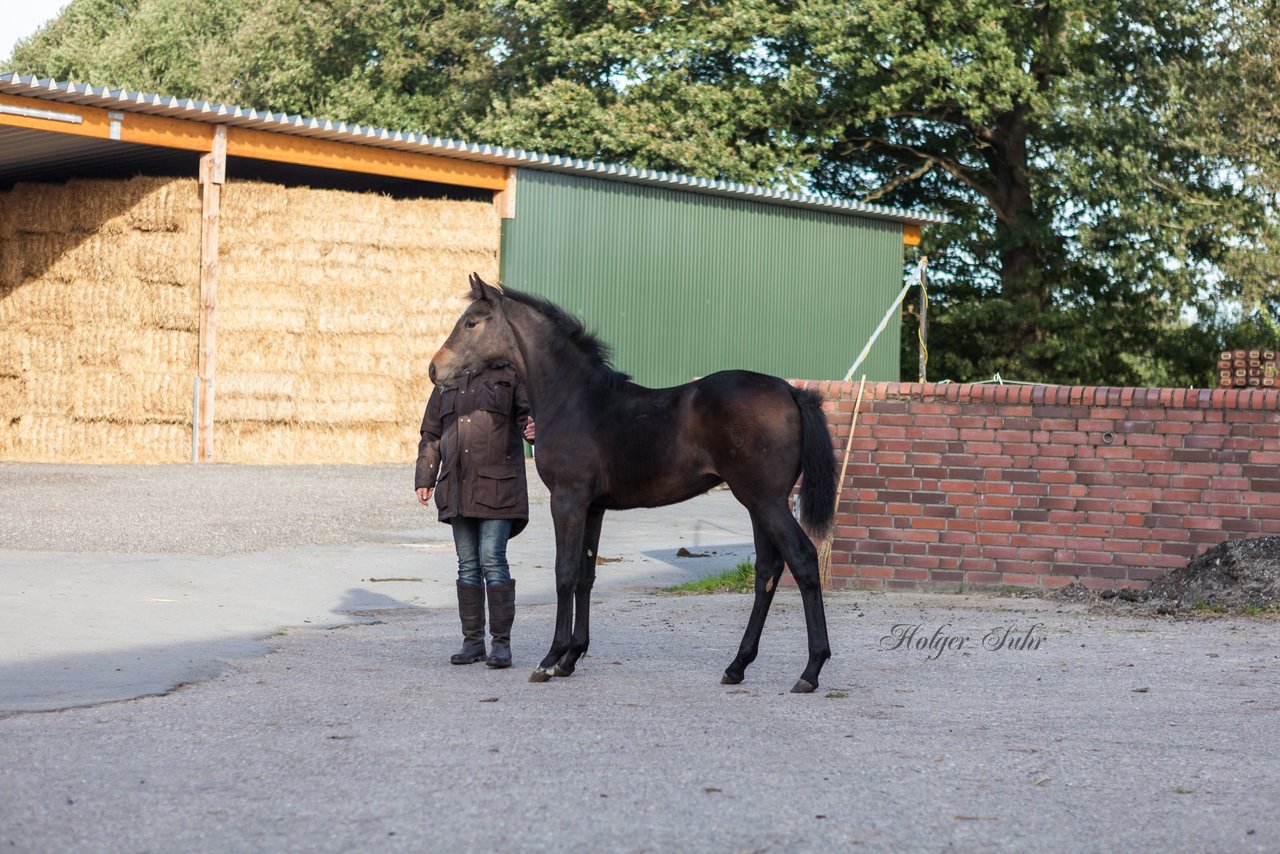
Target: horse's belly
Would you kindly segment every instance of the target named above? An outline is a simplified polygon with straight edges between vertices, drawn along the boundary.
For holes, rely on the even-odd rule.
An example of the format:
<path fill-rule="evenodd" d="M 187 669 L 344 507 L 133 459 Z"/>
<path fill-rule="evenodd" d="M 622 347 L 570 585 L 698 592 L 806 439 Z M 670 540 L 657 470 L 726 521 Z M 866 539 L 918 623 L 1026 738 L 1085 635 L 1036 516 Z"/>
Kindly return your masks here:
<path fill-rule="evenodd" d="M 702 494 L 723 482 L 721 478 L 710 474 L 689 479 L 675 479 L 632 486 L 627 484 L 618 484 L 602 495 L 593 504 L 607 510 L 613 510 L 665 506 L 681 502 Z"/>

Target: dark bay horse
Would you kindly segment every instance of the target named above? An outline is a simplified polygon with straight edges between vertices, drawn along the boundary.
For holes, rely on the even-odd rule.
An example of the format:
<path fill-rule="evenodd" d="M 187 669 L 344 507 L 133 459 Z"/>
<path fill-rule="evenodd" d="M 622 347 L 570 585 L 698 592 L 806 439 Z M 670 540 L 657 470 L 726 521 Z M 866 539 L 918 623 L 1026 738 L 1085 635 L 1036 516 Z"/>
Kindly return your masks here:
<path fill-rule="evenodd" d="M 808 637 L 808 662 L 793 691 L 806 694 L 818 687 L 820 671 L 830 654 L 815 548 L 790 511 L 788 497 L 801 473 L 800 503 L 803 525 L 818 538 L 829 528 L 835 512 L 835 459 L 820 396 L 774 377 L 746 371 L 723 371 L 675 388 L 641 388 L 608 364 L 608 348 L 585 330 L 582 323 L 549 301 L 511 289 L 494 288 L 474 274 L 470 277 L 472 301 L 429 366 L 432 381 L 452 385 L 464 372 L 499 363 L 512 364 L 526 384 L 537 425 L 536 468 L 549 490 L 556 542 L 557 617 L 551 649 L 530 678 L 536 683 L 571 674 L 589 644 L 589 606 L 604 511 L 659 506 L 684 501 L 725 482 L 750 514 L 757 560 L 754 605 L 737 655 L 725 671 L 722 682 L 736 685 L 757 655 L 760 636 L 784 563 L 791 568 L 803 601 Z"/>

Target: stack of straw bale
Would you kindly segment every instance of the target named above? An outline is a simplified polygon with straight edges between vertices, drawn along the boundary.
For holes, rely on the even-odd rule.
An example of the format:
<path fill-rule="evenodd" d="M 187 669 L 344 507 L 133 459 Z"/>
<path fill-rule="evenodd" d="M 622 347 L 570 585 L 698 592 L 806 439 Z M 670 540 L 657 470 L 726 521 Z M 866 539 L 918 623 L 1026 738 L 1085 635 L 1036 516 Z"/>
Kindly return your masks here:
<path fill-rule="evenodd" d="M 464 307 L 467 276 L 472 270 L 496 279 L 500 223 L 493 204 L 430 199 L 400 200 L 376 195 L 231 181 L 222 191 L 216 350 L 215 458 L 220 461 L 266 463 L 356 463 L 412 460 L 418 425 L 430 388 L 426 366 Z M 190 459 L 193 386 L 198 360 L 200 208 L 197 182 L 189 179 L 140 177 L 127 181 L 73 181 L 63 185 L 19 184 L 0 199 L 0 460 L 174 463 Z"/>
<path fill-rule="evenodd" d="M 383 196 L 232 181 L 223 191 L 218 312 L 216 404 L 216 458 L 223 461 L 297 463 L 361 463 L 412 460 L 416 451 L 417 429 L 431 390 L 426 367 L 464 307 L 469 272 L 496 278 L 500 229 L 495 207 L 490 203 L 441 200 L 398 200 Z"/>
<path fill-rule="evenodd" d="M 72 181 L 63 185 L 20 184 L 0 195 L 0 414 L 0 459 L 90 462 L 162 462 L 188 459 L 197 343 L 200 206 L 196 181 L 140 176 L 128 181 Z"/>

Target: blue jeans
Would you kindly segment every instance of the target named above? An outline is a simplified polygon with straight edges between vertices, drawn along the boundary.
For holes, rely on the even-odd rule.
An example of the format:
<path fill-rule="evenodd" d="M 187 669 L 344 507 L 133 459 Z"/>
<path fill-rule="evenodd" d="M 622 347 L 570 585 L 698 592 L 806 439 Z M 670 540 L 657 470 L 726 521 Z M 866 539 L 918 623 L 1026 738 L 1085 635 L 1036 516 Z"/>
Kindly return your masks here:
<path fill-rule="evenodd" d="M 485 583 L 490 586 L 511 582 L 510 571 L 506 556 L 506 548 L 512 526 L 511 519 L 482 519 L 460 516 L 456 516 L 451 520 L 456 551 L 458 558 L 458 578 L 464 584 L 478 585 Z"/>

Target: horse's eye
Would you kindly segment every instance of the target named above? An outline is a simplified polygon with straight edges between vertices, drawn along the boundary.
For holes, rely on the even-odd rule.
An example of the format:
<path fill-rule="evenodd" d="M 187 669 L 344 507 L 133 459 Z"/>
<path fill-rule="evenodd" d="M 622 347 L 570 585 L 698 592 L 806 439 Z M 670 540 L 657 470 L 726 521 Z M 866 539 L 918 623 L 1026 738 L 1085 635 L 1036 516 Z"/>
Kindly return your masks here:
<path fill-rule="evenodd" d="M 465 327 L 469 329 L 474 328 L 478 325 L 476 321 L 472 320 L 468 320 L 465 324 Z"/>

